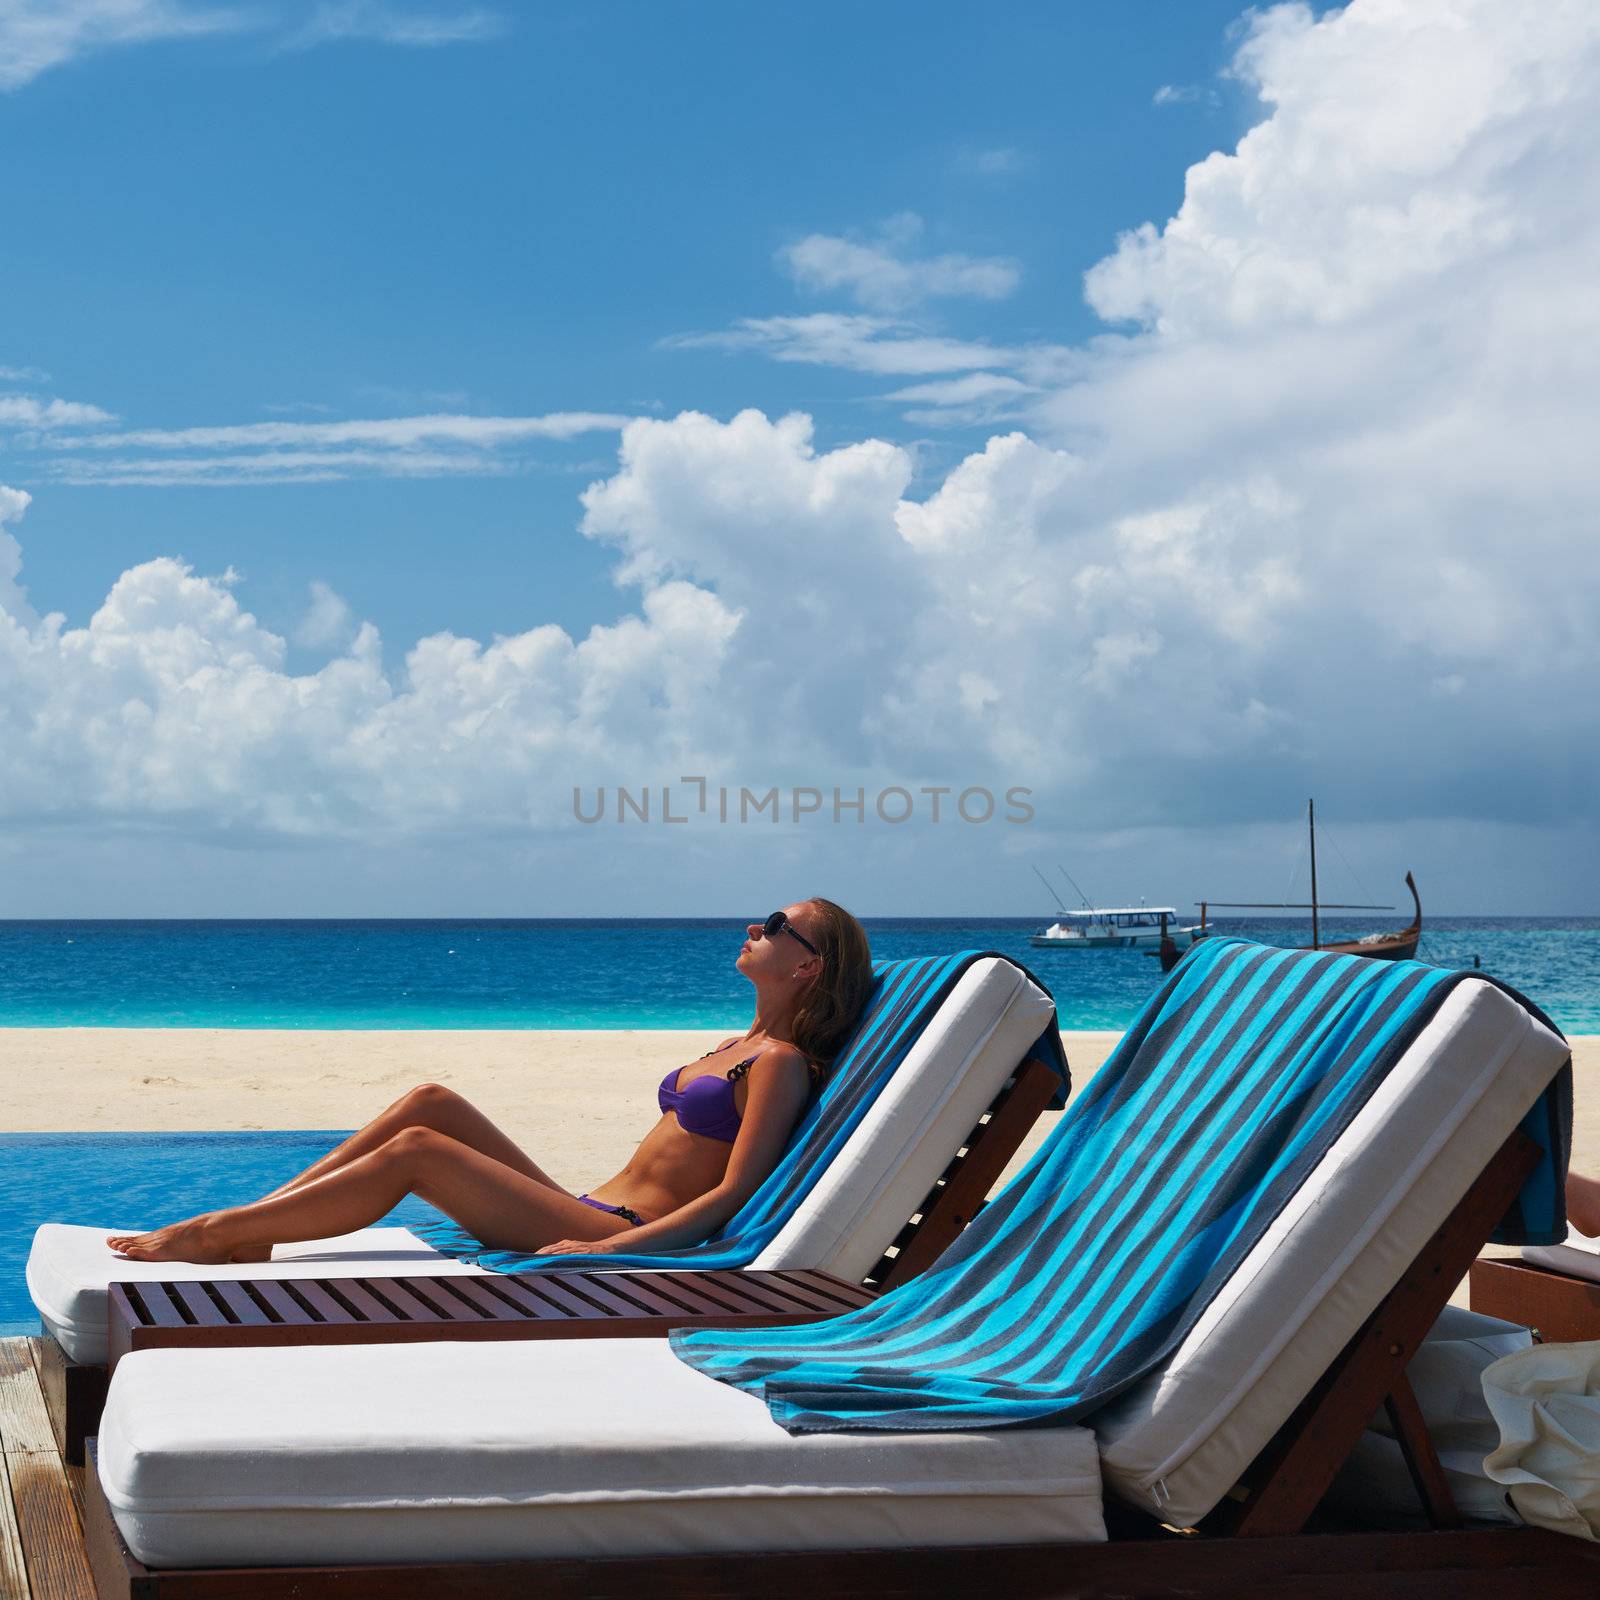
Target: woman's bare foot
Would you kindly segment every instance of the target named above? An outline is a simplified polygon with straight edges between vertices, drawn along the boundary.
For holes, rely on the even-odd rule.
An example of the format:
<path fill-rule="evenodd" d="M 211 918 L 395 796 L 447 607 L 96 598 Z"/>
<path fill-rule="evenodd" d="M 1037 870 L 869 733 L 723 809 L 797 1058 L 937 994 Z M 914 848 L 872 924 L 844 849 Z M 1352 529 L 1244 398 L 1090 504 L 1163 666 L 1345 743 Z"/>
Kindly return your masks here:
<path fill-rule="evenodd" d="M 231 1261 L 235 1247 L 221 1238 L 215 1215 L 205 1214 L 168 1227 L 137 1235 L 107 1237 L 109 1248 L 130 1259 L 145 1261 L 180 1261 L 207 1264 L 223 1264 Z"/>
<path fill-rule="evenodd" d="M 1591 1238 L 1600 1237 L 1600 1179 L 1569 1171 L 1565 1188 L 1566 1206 L 1570 1225 L 1580 1233 Z"/>

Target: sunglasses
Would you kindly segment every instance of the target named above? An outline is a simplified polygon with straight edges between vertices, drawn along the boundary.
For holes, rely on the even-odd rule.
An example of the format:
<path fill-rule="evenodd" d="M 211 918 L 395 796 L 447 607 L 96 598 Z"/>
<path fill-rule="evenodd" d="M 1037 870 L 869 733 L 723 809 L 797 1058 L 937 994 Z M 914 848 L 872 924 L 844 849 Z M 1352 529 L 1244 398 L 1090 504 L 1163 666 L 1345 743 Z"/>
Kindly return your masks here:
<path fill-rule="evenodd" d="M 768 916 L 761 925 L 761 934 L 767 938 L 774 938 L 781 932 L 787 931 L 809 951 L 820 956 L 820 951 L 795 928 L 782 911 L 775 911 Z"/>

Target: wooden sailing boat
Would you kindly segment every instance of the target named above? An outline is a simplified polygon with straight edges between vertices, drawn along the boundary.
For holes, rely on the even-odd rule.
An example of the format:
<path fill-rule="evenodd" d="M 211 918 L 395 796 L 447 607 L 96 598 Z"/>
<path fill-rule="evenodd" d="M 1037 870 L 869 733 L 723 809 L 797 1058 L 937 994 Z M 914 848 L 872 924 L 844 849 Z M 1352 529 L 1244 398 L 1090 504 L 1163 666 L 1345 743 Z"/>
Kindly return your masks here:
<path fill-rule="evenodd" d="M 1422 924 L 1420 899 L 1411 871 L 1406 871 L 1405 882 L 1413 899 L 1414 917 L 1408 927 L 1390 932 L 1369 934 L 1358 939 L 1325 943 L 1321 940 L 1320 913 L 1326 910 L 1392 910 L 1392 906 L 1321 903 L 1318 898 L 1314 803 L 1313 799 L 1307 803 L 1310 849 L 1311 902 L 1307 903 L 1237 903 L 1201 902 L 1201 929 L 1205 932 L 1209 910 L 1220 907 L 1228 909 L 1310 909 L 1312 919 L 1312 938 L 1310 949 L 1390 960 L 1413 958 L 1419 942 Z"/>

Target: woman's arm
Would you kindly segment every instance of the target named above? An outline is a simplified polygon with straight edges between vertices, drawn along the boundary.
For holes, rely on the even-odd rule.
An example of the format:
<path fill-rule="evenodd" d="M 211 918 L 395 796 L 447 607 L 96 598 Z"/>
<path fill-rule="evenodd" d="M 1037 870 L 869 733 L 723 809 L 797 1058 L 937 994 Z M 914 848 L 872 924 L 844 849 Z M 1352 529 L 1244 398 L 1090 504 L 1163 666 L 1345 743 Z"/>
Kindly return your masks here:
<path fill-rule="evenodd" d="M 538 1254 L 589 1253 L 632 1253 L 639 1250 L 674 1248 L 705 1241 L 731 1218 L 773 1170 L 809 1097 L 811 1080 L 805 1057 L 791 1045 L 774 1045 L 763 1051 L 749 1069 L 747 1103 L 725 1174 L 716 1186 L 666 1216 L 599 1241 L 563 1240 L 539 1250 Z"/>

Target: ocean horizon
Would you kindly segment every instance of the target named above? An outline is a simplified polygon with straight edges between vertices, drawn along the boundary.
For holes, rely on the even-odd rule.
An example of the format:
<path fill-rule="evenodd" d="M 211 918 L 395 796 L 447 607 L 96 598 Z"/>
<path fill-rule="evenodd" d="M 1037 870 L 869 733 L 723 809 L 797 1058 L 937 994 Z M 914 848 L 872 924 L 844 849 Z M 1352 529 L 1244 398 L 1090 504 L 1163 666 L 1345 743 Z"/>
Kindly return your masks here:
<path fill-rule="evenodd" d="M 288 1029 L 705 1029 L 746 1025 L 750 989 L 734 966 L 744 924 L 725 918 L 382 919 L 0 920 L 0 1026 Z M 1063 1029 L 1122 1029 L 1132 1019 L 1160 977 L 1158 962 L 1141 952 L 1038 950 L 1028 940 L 1049 918 L 878 918 L 863 918 L 876 957 L 893 959 L 972 948 L 998 951 L 1021 962 L 1054 993 Z M 1446 968 L 1475 966 L 1521 991 L 1568 1033 L 1600 1033 L 1600 918 L 1438 917 L 1425 922 L 1418 958 Z M 1283 945 L 1309 943 L 1309 924 L 1278 918 L 1216 920 L 1216 931 Z M 1353 937 L 1383 924 L 1378 919 L 1324 918 L 1325 937 Z"/>

